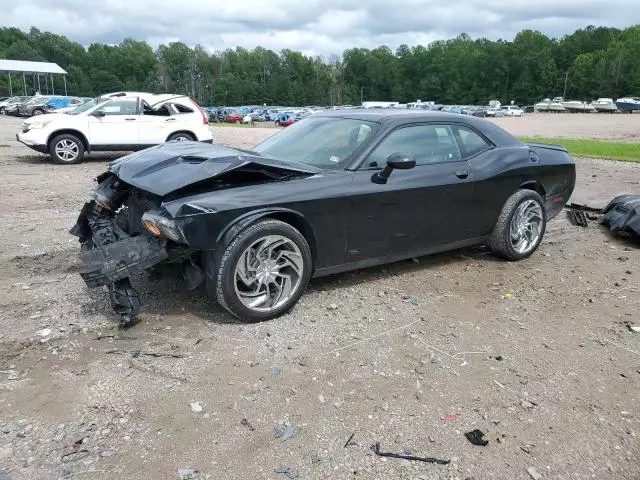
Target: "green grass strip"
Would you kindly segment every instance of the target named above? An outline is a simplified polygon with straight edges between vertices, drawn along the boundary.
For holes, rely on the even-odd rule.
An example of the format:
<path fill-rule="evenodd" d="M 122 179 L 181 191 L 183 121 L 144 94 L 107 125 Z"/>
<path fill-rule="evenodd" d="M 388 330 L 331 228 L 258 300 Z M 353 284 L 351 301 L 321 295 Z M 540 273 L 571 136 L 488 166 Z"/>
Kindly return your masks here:
<path fill-rule="evenodd" d="M 536 137 L 518 137 L 522 142 L 534 142 L 564 145 L 571 156 L 625 161 L 636 162 L 640 162 L 640 144 L 581 139 L 548 138 Z"/>

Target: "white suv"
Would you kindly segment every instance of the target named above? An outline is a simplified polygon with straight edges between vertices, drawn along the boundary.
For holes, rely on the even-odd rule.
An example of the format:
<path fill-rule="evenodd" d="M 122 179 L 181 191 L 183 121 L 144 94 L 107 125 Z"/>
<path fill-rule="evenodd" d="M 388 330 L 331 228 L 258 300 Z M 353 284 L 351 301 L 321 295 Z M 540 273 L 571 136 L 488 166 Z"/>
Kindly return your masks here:
<path fill-rule="evenodd" d="M 82 162 L 85 152 L 100 151 L 136 151 L 172 140 L 183 141 L 198 141 L 212 143 L 212 138 L 206 114 L 198 104 L 187 96 L 138 92 L 120 92 L 101 96 L 87 102 L 65 114 L 53 113 L 30 118 L 23 123 L 22 129 L 16 136 L 18 141 L 39 152 L 50 154 L 54 162 L 62 164 L 73 164 Z"/>
<path fill-rule="evenodd" d="M 501 110 L 502 110 L 505 116 L 512 116 L 521 117 L 524 113 L 524 111 L 518 106 L 511 105 L 507 106 L 502 106 Z"/>

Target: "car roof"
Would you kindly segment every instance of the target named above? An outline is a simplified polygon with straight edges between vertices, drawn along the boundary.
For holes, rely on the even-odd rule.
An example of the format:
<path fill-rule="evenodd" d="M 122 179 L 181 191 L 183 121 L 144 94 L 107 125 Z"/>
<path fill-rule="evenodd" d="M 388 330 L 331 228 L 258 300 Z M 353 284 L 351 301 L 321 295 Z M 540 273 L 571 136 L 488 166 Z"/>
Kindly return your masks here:
<path fill-rule="evenodd" d="M 375 122 L 391 128 L 406 124 L 424 122 L 461 123 L 466 124 L 478 130 L 491 140 L 495 144 L 501 146 L 514 146 L 521 145 L 520 141 L 503 129 L 490 121 L 477 117 L 446 112 L 409 109 L 365 109 L 361 108 L 346 110 L 329 110 L 314 114 L 311 118 L 341 118 Z"/>

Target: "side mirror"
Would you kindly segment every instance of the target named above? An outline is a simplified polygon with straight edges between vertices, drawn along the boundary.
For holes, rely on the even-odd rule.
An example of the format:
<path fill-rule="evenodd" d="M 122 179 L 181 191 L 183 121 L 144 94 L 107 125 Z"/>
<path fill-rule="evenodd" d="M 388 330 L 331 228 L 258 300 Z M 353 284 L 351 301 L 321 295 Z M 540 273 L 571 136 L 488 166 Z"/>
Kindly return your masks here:
<path fill-rule="evenodd" d="M 386 166 L 379 172 L 374 173 L 371 179 L 373 183 L 381 184 L 385 184 L 394 169 L 398 169 L 405 170 L 413 168 L 416 166 L 416 162 L 409 155 L 400 153 L 394 153 L 388 157 Z"/>
<path fill-rule="evenodd" d="M 92 116 L 100 118 L 105 116 L 105 112 L 101 110 L 97 110 L 93 112 L 92 111 L 91 116 Z"/>

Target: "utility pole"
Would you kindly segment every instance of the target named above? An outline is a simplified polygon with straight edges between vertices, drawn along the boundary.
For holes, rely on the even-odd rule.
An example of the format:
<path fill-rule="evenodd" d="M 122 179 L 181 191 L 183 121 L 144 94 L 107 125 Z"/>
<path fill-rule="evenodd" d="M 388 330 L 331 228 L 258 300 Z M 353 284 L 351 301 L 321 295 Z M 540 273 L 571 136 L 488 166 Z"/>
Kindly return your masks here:
<path fill-rule="evenodd" d="M 565 78 L 564 90 L 563 95 L 563 97 L 566 101 L 566 97 L 567 83 L 569 74 L 569 70 L 567 70 Z"/>
<path fill-rule="evenodd" d="M 361 95 L 360 96 L 360 101 L 362 107 L 363 99 L 363 92 L 364 88 L 365 87 L 361 86 L 361 92 L 360 90 Z"/>

